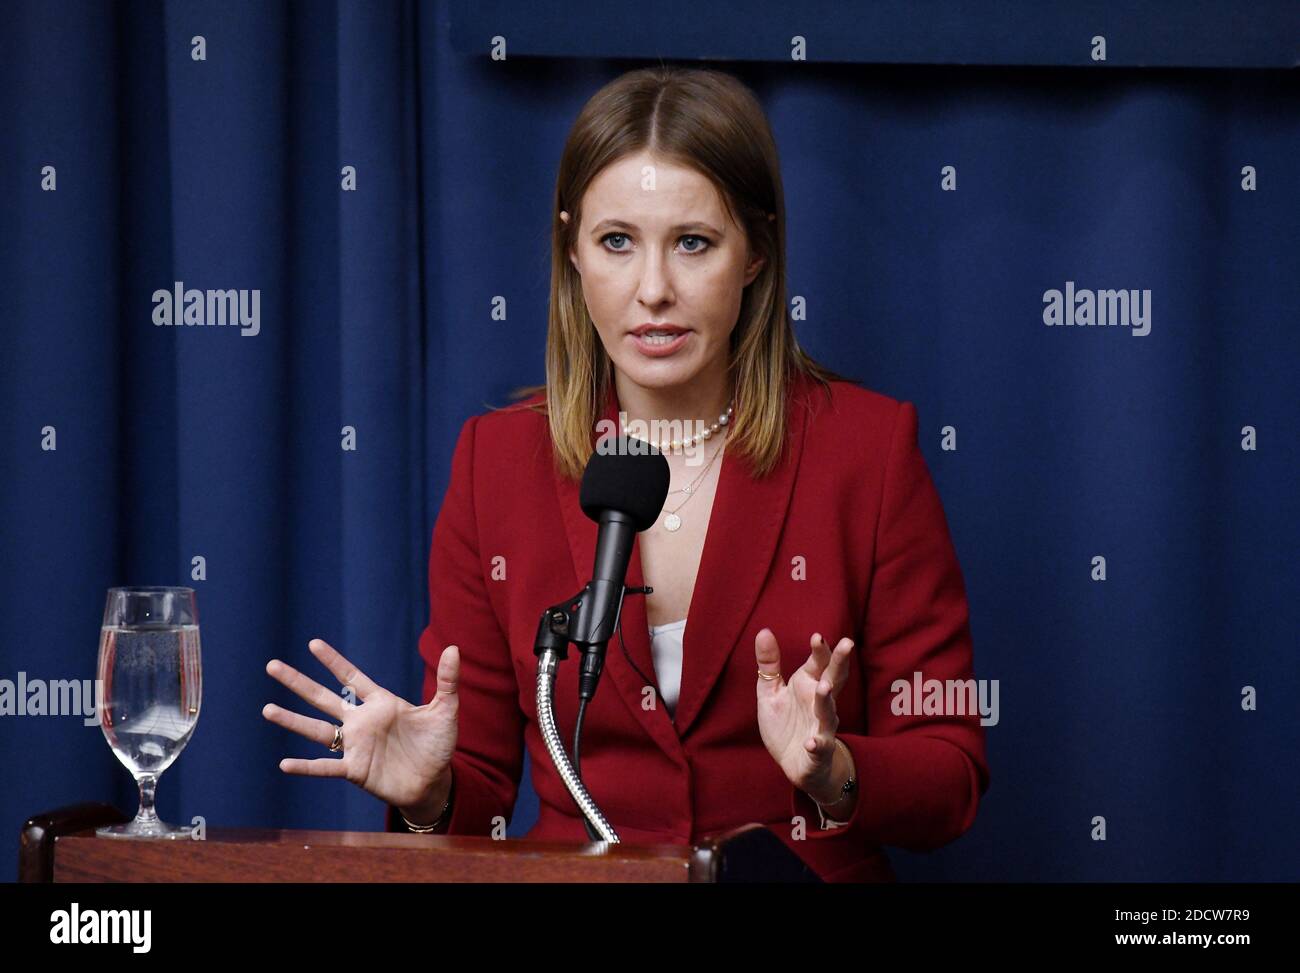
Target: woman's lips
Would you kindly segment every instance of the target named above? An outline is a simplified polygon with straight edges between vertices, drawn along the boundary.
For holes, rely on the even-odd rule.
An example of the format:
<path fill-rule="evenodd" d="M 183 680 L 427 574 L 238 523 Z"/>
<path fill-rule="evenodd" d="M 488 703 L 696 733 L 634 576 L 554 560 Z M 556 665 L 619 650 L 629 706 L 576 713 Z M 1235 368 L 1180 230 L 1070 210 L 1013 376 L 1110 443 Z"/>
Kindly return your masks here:
<path fill-rule="evenodd" d="M 632 334 L 627 335 L 639 352 L 649 357 L 657 358 L 670 356 L 678 352 L 684 345 L 692 332 L 684 331 L 674 336 L 655 338 L 648 336 L 640 336 Z"/>

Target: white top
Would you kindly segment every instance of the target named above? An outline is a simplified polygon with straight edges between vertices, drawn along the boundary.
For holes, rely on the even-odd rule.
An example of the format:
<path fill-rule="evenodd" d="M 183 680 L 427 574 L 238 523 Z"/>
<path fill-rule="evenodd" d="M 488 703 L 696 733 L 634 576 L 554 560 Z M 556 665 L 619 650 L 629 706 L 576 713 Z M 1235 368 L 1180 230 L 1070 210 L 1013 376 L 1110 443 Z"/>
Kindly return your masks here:
<path fill-rule="evenodd" d="M 658 626 L 648 626 L 651 639 L 653 660 L 662 700 L 670 716 L 674 714 L 680 691 L 684 629 L 687 619 L 683 619 Z"/>

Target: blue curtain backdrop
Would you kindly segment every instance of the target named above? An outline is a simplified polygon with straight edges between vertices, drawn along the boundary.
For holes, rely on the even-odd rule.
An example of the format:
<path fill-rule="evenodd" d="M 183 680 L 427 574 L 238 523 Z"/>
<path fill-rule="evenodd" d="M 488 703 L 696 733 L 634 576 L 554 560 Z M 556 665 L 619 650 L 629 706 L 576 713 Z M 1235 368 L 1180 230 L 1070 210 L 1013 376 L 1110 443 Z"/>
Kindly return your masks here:
<path fill-rule="evenodd" d="M 776 5 L 756 5 L 738 32 L 734 12 L 696 7 L 677 50 L 664 17 L 639 34 L 644 5 L 599 13 L 624 28 L 574 31 L 582 15 L 540 23 L 538 10 L 400 3 L 80 3 L 22 0 L 0 10 L 0 465 L 1 680 L 92 678 L 104 589 L 117 584 L 194 584 L 203 629 L 204 702 L 194 738 L 158 788 L 164 818 L 220 826 L 383 829 L 383 805 L 349 784 L 284 776 L 278 759 L 319 753 L 259 715 L 267 701 L 309 711 L 263 672 L 273 655 L 323 678 L 305 643 L 327 638 L 383 685 L 417 700 L 429 540 L 461 422 L 542 375 L 553 177 L 566 130 L 587 97 L 618 73 L 662 58 L 713 56 L 758 91 L 778 136 L 788 206 L 790 291 L 807 305 L 797 333 L 815 357 L 877 390 L 918 404 L 923 449 L 943 499 L 969 591 L 978 678 L 999 681 L 1000 723 L 987 729 L 993 782 L 971 832 L 931 856 L 891 852 L 902 878 L 1141 880 L 1287 880 L 1299 875 L 1297 738 L 1300 512 L 1297 403 L 1300 104 L 1295 71 L 1245 68 L 1234 31 L 1159 31 L 1160 15 L 1107 27 L 1037 22 L 996 67 L 1000 29 L 975 58 L 961 20 L 881 4 L 856 49 L 836 31 L 837 61 L 890 60 L 882 30 L 911 65 L 819 63 L 817 25 L 780 24 L 773 41 L 728 51 Z M 96 729 L 77 717 L 0 716 L 0 876 L 14 876 L 19 825 L 31 813 L 87 799 L 135 810 L 135 787 Z M 176 286 L 260 290 L 260 331 L 154 326 L 152 294 Z M 1045 327 L 1044 293 L 1067 285 L 1151 291 L 1150 334 L 1123 327 Z M 1281 6 L 1260 7 L 1250 38 L 1300 37 Z M 510 834 L 530 828 L 537 808 L 526 778 Z M 1089 36 L 1110 29 L 1111 63 L 1090 61 Z M 1190 65 L 1237 64 L 1238 70 L 1136 68 L 1178 62 L 1180 36 Z M 790 60 L 790 34 L 810 34 L 809 61 Z M 356 191 L 342 190 L 343 166 L 355 166 Z M 342 427 L 355 428 L 356 451 L 341 449 Z M 191 581 L 193 558 L 205 558 L 206 580 Z M 491 59 L 493 35 L 516 57 Z M 1223 61 L 1204 52 L 1217 34 Z"/>

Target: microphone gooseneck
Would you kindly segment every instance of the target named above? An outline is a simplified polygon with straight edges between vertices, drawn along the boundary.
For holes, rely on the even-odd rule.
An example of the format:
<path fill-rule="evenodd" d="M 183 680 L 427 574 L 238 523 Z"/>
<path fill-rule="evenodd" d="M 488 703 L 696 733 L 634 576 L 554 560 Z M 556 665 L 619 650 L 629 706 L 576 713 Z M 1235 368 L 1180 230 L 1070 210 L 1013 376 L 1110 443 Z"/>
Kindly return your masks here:
<path fill-rule="evenodd" d="M 613 843 L 619 842 L 619 837 L 590 796 L 573 766 L 564 748 L 554 715 L 553 698 L 554 683 L 558 659 L 554 650 L 548 649 L 540 656 L 537 674 L 536 699 L 539 729 L 546 748 L 565 785 L 589 824 L 589 829 L 594 828 L 601 840 Z"/>

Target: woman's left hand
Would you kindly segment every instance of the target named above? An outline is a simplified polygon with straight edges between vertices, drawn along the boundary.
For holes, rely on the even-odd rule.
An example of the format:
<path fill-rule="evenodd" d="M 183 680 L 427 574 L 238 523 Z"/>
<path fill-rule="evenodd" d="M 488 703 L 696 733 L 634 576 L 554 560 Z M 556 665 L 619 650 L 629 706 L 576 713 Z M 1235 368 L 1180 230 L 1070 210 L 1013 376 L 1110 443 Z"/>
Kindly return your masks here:
<path fill-rule="evenodd" d="M 829 794 L 839 782 L 832 780 L 831 774 L 837 747 L 835 743 L 838 723 L 835 701 L 847 679 L 854 642 L 846 637 L 841 639 L 833 652 L 818 633 L 810 639 L 811 654 L 804 664 L 792 675 L 789 682 L 757 676 L 757 713 L 760 733 L 765 746 L 794 786 L 814 797 Z M 781 653 L 775 635 L 765 627 L 756 635 L 755 648 L 759 671 L 780 676 Z"/>

